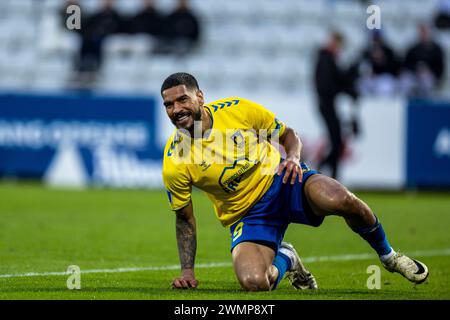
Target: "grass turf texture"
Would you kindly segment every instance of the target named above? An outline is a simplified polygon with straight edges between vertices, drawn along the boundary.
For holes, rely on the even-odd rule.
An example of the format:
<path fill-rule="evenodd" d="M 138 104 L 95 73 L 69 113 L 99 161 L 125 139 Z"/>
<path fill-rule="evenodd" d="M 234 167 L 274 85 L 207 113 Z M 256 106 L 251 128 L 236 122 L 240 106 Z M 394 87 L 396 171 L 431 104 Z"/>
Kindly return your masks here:
<path fill-rule="evenodd" d="M 168 206 L 165 191 L 96 190 L 75 191 L 48 189 L 38 185 L 2 183 L 0 189 L 0 275 L 34 272 L 65 272 L 69 265 L 78 265 L 82 270 L 177 265 L 178 257 L 175 236 L 174 217 Z M 174 290 L 170 288 L 171 279 L 180 274 L 178 270 L 128 272 L 118 273 L 90 273 L 81 275 L 81 290 L 68 290 L 66 286 L 67 275 L 0 278 L 0 299 L 372 299 L 450 299 L 450 257 L 448 253 L 416 258 L 426 263 L 430 270 L 429 279 L 423 284 L 415 286 L 398 274 L 392 274 L 381 268 L 381 290 L 369 290 L 366 286 L 368 265 L 380 265 L 376 257 L 359 260 L 310 262 L 306 265 L 317 277 L 320 289 L 316 292 L 295 290 L 286 279 L 281 282 L 278 289 L 272 292 L 246 293 L 240 289 L 231 266 L 196 269 L 196 274 L 201 286 L 195 290 Z M 448 193 L 357 193 L 378 215 L 394 248 L 404 252 L 450 249 L 450 198 Z M 372 249 L 357 235 L 350 231 L 341 218 L 328 217 L 320 228 L 291 224 L 284 239 L 292 242 L 304 258 L 309 257 L 372 253 Z M 193 196 L 198 228 L 198 246 L 196 263 L 231 262 L 229 231 L 223 228 L 215 217 L 209 200 L 201 192 L 195 192 Z"/>

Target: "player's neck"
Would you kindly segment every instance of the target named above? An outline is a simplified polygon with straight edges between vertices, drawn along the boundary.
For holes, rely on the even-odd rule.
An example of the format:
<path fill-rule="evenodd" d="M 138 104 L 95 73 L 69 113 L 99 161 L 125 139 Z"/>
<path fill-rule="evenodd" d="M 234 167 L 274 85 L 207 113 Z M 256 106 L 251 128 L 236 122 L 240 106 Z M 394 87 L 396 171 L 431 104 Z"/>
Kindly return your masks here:
<path fill-rule="evenodd" d="M 212 129 L 213 119 L 212 121 L 212 116 L 208 110 L 204 107 L 202 107 L 202 135 L 204 136 L 206 131 Z"/>

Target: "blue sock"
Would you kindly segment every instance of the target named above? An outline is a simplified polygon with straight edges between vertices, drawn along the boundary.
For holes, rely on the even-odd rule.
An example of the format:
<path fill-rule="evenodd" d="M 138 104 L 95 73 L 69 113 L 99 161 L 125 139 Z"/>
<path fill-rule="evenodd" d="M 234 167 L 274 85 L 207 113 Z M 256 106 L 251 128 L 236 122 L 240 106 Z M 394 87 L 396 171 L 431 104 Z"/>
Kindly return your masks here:
<path fill-rule="evenodd" d="M 279 283 L 283 278 L 286 271 L 290 269 L 291 267 L 291 262 L 288 256 L 278 251 L 278 252 L 273 262 L 273 264 L 278 270 L 278 276 L 272 288 L 272 290 L 276 289 Z"/>
<path fill-rule="evenodd" d="M 369 243 L 372 248 L 376 251 L 379 256 L 383 256 L 389 254 L 393 250 L 388 241 L 382 226 L 376 216 L 376 222 L 373 226 L 361 229 L 356 231 L 359 235 Z"/>

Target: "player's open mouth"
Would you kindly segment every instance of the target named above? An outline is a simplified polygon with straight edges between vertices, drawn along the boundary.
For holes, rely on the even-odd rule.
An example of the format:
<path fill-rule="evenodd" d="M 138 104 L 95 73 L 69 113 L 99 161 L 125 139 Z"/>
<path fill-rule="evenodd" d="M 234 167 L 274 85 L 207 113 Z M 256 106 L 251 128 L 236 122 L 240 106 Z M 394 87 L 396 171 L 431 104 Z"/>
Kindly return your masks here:
<path fill-rule="evenodd" d="M 176 120 L 177 125 L 178 124 L 182 124 L 187 121 L 190 117 L 190 114 L 183 114 L 185 115 L 178 116 Z"/>

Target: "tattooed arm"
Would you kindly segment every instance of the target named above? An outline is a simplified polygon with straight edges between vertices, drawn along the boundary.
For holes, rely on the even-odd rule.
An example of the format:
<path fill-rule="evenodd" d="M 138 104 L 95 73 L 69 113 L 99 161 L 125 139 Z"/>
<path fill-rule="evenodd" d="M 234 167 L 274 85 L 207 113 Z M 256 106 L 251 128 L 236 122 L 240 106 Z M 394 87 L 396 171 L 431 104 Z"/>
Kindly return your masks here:
<path fill-rule="evenodd" d="M 193 211 L 192 201 L 185 207 L 176 211 L 176 234 L 179 256 L 181 267 L 181 276 L 173 280 L 172 285 L 173 288 L 196 288 L 199 282 L 195 279 L 194 268 L 197 241 L 196 243 L 196 223 Z"/>

